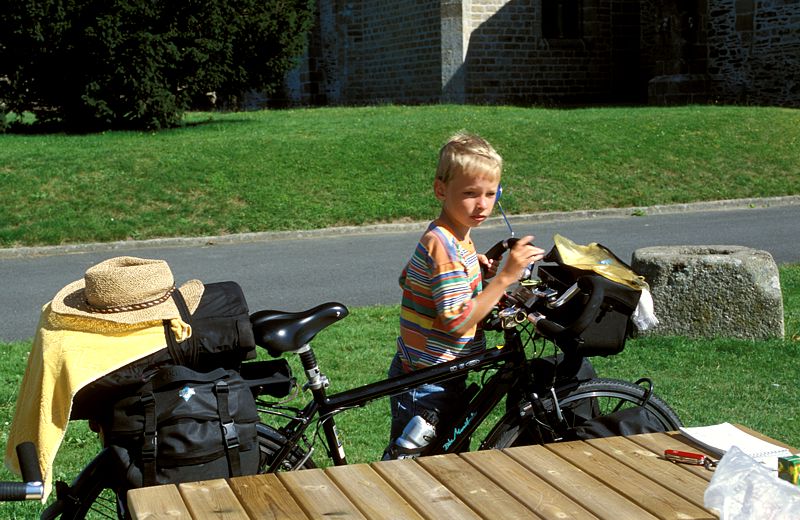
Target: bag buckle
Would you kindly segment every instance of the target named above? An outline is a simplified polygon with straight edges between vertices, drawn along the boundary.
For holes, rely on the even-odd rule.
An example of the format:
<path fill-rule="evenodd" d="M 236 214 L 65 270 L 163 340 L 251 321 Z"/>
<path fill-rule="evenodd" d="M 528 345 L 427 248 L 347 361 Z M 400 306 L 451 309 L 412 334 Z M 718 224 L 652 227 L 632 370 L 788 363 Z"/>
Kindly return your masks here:
<path fill-rule="evenodd" d="M 225 439 L 226 446 L 228 449 L 239 448 L 239 440 L 237 432 L 235 423 L 231 421 L 232 422 L 222 423 L 223 434 Z"/>

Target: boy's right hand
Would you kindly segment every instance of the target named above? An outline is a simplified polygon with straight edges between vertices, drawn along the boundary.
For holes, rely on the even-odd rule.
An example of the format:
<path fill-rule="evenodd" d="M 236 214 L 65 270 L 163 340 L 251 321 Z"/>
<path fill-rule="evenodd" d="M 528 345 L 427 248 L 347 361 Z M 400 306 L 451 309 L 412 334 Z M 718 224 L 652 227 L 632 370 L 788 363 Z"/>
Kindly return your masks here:
<path fill-rule="evenodd" d="M 544 250 L 538 247 L 533 244 L 534 236 L 528 235 L 519 239 L 509 251 L 509 256 L 500 274 L 506 274 L 513 278 L 507 285 L 516 282 L 522 275 L 524 270 L 531 264 L 542 259 L 545 254 Z"/>

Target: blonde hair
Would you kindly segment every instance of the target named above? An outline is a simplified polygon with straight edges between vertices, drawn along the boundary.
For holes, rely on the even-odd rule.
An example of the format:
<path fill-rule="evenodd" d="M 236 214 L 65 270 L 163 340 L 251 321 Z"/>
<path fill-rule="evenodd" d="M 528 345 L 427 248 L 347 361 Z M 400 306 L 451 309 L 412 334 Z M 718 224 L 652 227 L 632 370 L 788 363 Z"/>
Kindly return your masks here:
<path fill-rule="evenodd" d="M 452 136 L 441 149 L 439 155 L 439 160 L 436 172 L 436 179 L 446 183 L 456 175 L 464 174 L 473 177 L 487 176 L 491 181 L 499 181 L 501 175 L 503 162 L 502 158 L 486 140 L 476 135 L 463 132 L 459 132 Z"/>

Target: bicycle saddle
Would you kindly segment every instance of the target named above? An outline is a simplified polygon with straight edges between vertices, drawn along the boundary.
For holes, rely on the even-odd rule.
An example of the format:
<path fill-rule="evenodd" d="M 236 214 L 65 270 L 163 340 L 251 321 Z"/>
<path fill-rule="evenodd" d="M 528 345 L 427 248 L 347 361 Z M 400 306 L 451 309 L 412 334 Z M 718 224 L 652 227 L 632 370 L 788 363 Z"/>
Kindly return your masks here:
<path fill-rule="evenodd" d="M 304 311 L 292 312 L 269 310 L 255 312 L 250 317 L 256 344 L 265 348 L 274 357 L 278 357 L 282 354 L 299 350 L 309 343 L 319 332 L 328 326 L 346 317 L 349 313 L 348 309 L 342 304 L 334 302 L 329 302 Z"/>

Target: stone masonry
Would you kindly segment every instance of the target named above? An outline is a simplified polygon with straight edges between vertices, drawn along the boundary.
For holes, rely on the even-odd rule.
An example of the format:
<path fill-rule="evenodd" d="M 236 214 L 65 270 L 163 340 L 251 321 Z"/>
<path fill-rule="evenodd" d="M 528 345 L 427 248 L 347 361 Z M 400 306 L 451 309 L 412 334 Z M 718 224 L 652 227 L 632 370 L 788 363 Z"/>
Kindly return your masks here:
<path fill-rule="evenodd" d="M 718 102 L 800 106 L 800 0 L 372 0 L 366 3 L 349 0 L 318 0 L 317 23 L 309 39 L 308 50 L 296 70 L 287 77 L 286 103 L 312 105 L 339 104 L 504 103 L 522 104 L 641 103 L 665 104 Z M 574 19 L 576 32 L 555 36 L 552 24 L 564 18 Z"/>

